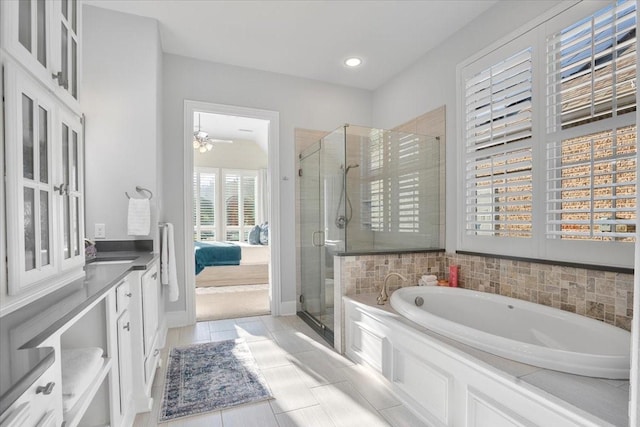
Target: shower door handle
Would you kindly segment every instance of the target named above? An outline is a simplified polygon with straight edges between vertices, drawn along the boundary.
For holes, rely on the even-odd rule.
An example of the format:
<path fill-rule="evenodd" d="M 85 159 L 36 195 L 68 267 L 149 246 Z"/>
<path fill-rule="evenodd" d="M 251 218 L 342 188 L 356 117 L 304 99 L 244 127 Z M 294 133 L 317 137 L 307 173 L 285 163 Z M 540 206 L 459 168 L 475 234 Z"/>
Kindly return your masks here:
<path fill-rule="evenodd" d="M 315 247 L 323 247 L 325 244 L 324 231 L 320 230 L 312 232 L 312 245 Z M 316 235 L 317 236 L 321 235 L 320 243 L 317 243 Z"/>

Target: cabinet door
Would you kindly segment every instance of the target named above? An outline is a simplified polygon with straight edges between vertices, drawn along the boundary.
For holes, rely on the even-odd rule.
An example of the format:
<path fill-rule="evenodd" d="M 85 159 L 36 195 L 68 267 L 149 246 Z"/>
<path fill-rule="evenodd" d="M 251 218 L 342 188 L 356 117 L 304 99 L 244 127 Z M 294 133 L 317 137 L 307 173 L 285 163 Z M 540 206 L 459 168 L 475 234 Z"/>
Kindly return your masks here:
<path fill-rule="evenodd" d="M 61 204 L 60 211 L 60 229 L 62 233 L 61 244 L 62 268 L 64 269 L 84 264 L 84 243 L 83 184 L 82 180 L 83 172 L 83 153 L 82 128 L 79 118 L 61 111 L 59 134 L 60 141 L 59 148 L 61 171 L 60 181 L 58 187 L 62 188 L 60 200 Z"/>
<path fill-rule="evenodd" d="M 131 329 L 130 316 L 129 311 L 125 310 L 118 320 L 117 323 L 118 357 L 118 365 L 120 405 L 120 415 L 124 415 L 127 407 L 132 400 L 133 390 L 132 373 Z"/>
<path fill-rule="evenodd" d="M 59 6 L 55 10 L 55 19 L 53 23 L 56 40 L 54 44 L 54 49 L 57 53 L 59 74 L 57 75 L 58 85 L 58 95 L 76 111 L 80 111 L 78 100 L 79 99 L 80 51 L 81 8 L 77 0 L 58 0 Z"/>
<path fill-rule="evenodd" d="M 2 46 L 40 80 L 48 86 L 52 86 L 52 48 L 51 25 L 57 3 L 46 0 L 22 0 L 18 1 L 0 1 L 2 20 Z"/>
<path fill-rule="evenodd" d="M 0 40 L 3 48 L 24 67 L 24 71 L 30 73 L 51 90 L 75 112 L 80 113 L 79 92 L 81 61 L 80 31 L 81 27 L 81 6 L 79 0 L 20 0 L 18 1 L 0 1 L 1 36 Z"/>
<path fill-rule="evenodd" d="M 58 195 L 54 184 L 53 155 L 54 135 L 53 131 L 54 117 L 54 102 L 43 88 L 22 73 L 17 73 L 12 64 L 5 63 L 6 110 L 6 160 L 7 224 L 12 225 L 7 229 L 8 243 L 9 271 L 8 290 L 10 295 L 15 295 L 34 283 L 51 275 L 57 270 L 57 262 L 53 247 L 55 240 L 53 217 Z"/>
<path fill-rule="evenodd" d="M 158 316 L 159 296 L 158 268 L 156 263 L 151 269 L 142 276 L 141 283 L 143 326 L 143 333 L 144 355 L 148 356 L 152 350 L 153 345 L 158 327 L 159 315 Z"/>

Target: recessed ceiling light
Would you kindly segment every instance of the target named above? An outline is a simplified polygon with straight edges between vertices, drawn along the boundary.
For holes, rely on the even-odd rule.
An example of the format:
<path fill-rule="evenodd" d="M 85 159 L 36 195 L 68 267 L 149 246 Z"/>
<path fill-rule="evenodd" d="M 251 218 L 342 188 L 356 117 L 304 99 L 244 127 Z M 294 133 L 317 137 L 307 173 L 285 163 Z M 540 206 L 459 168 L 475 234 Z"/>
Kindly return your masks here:
<path fill-rule="evenodd" d="M 362 64 L 362 60 L 360 58 L 356 57 L 349 57 L 351 58 L 347 58 L 344 62 L 345 65 L 349 67 L 356 67 Z"/>

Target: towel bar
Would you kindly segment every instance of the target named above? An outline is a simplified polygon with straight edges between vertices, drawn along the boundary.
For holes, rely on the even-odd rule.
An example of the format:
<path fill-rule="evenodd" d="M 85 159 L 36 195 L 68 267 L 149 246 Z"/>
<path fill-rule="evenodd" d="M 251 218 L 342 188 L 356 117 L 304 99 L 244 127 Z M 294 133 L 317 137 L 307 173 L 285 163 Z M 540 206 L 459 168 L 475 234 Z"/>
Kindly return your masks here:
<path fill-rule="evenodd" d="M 148 193 L 148 198 L 149 200 L 153 198 L 153 194 L 151 190 L 138 186 L 136 186 L 135 190 L 139 193 L 145 195 L 146 195 L 145 192 Z M 129 199 L 132 197 L 127 193 L 129 192 L 125 192 L 126 197 Z"/>

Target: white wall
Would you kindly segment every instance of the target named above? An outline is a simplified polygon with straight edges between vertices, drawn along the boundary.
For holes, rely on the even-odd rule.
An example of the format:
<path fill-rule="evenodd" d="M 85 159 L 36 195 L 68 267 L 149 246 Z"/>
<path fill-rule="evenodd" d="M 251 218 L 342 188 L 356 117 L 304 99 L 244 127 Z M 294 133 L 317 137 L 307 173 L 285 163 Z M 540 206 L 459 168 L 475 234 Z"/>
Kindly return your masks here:
<path fill-rule="evenodd" d="M 232 144 L 224 143 L 216 143 L 213 150 L 205 153 L 200 153 L 194 150 L 194 166 L 209 167 L 231 169 L 248 169 L 253 170 L 266 169 L 268 165 L 268 158 L 267 153 L 262 150 L 258 144 L 253 141 L 247 140 L 234 140 Z"/>
<path fill-rule="evenodd" d="M 164 54 L 163 77 L 164 187 L 165 201 L 163 205 L 164 219 L 175 224 L 184 224 L 184 216 L 182 204 L 183 192 L 184 167 L 183 132 L 184 100 L 191 100 L 277 111 L 280 118 L 280 195 L 281 280 L 282 302 L 294 302 L 296 297 L 295 275 L 295 209 L 294 200 L 296 164 L 294 150 L 294 128 L 323 129 L 334 129 L 346 122 L 369 126 L 371 121 L 371 92 L 300 78 L 196 60 L 180 56 Z M 177 254 L 179 281 L 184 288 L 187 273 L 191 274 L 191 268 L 185 272 L 183 248 L 178 245 Z M 180 289 L 180 301 L 167 305 L 169 311 L 185 311 L 184 289 Z M 182 228 L 178 226 L 175 238 L 177 243 L 184 240 Z"/>
<path fill-rule="evenodd" d="M 123 240 L 136 238 L 127 235 L 127 199 L 124 193 L 139 196 L 134 189 L 137 185 L 150 189 L 154 194 L 152 206 L 158 207 L 162 194 L 161 179 L 161 133 L 159 116 L 161 111 L 161 61 L 162 55 L 157 20 L 150 19 L 85 5 L 83 11 L 83 80 L 82 107 L 86 117 L 86 197 L 86 237 L 94 238 L 94 223 L 105 223 L 107 240 Z M 153 227 L 149 238 L 157 237 L 157 227 Z M 152 224 L 156 223 L 158 211 L 154 209 Z"/>
<path fill-rule="evenodd" d="M 502 1 L 497 4 L 436 48 L 429 52 L 413 65 L 376 90 L 373 97 L 373 127 L 392 128 L 417 116 L 442 105 L 446 106 L 446 249 L 453 252 L 456 248 L 457 236 L 456 212 L 457 208 L 457 144 L 456 67 L 459 63 L 504 37 L 515 31 L 523 25 L 560 3 L 559 1 Z"/>

